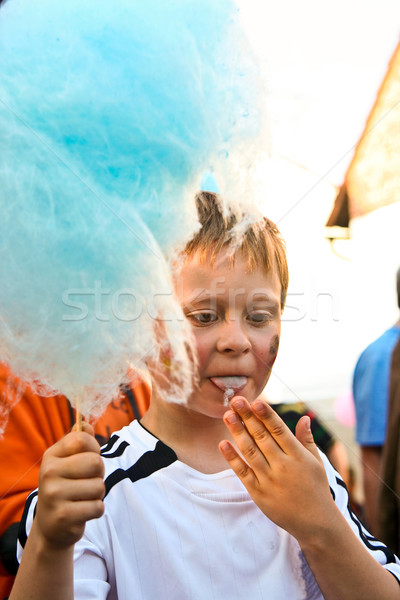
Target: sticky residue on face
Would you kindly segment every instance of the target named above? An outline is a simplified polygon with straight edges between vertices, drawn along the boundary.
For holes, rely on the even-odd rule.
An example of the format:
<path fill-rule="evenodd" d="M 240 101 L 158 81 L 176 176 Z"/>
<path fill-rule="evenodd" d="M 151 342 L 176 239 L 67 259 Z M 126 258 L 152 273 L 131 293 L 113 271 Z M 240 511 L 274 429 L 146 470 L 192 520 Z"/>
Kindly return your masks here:
<path fill-rule="evenodd" d="M 234 395 L 234 389 L 230 388 L 226 388 L 228 389 L 225 389 L 224 398 L 224 406 L 229 406 L 229 402 L 232 398 Z"/>
<path fill-rule="evenodd" d="M 280 336 L 276 335 L 272 338 L 269 351 L 272 356 L 274 356 L 277 354 L 279 346 L 279 337 Z"/>

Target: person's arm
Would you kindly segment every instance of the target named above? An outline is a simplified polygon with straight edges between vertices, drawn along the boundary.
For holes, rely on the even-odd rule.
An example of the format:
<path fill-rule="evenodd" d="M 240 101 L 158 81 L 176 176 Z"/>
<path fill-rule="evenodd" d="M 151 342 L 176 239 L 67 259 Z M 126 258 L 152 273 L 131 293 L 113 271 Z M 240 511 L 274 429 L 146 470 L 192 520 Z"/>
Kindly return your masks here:
<path fill-rule="evenodd" d="M 36 514 L 24 551 L 16 579 L 9 600 L 43 600 L 43 598 L 57 598 L 57 600 L 73 600 L 73 555 L 74 545 L 83 535 L 86 521 L 100 517 L 105 509 L 102 500 L 104 493 L 104 467 L 100 455 L 100 448 L 93 436 L 93 430 L 85 425 L 86 431 L 70 433 L 45 453 L 40 471 L 38 500 Z"/>
<path fill-rule="evenodd" d="M 220 450 L 259 508 L 274 522 L 296 538 L 326 600 L 400 600 L 399 581 L 375 560 L 354 533 L 332 498 L 324 466 L 309 428 L 309 417 L 303 417 L 298 424 L 295 437 L 268 404 L 257 399 L 252 406 L 243 398 L 236 397 L 230 402 L 233 409 L 226 412 L 224 420 L 241 454 L 227 440 L 220 442 Z M 239 408 L 240 400 L 244 406 Z"/>
<path fill-rule="evenodd" d="M 364 510 L 368 528 L 375 537 L 378 532 L 378 507 L 379 493 L 381 481 L 380 473 L 381 469 L 382 451 L 382 446 L 361 446 L 361 453 L 362 471 L 364 498 Z"/>
<path fill-rule="evenodd" d="M 57 598 L 57 600 L 73 600 L 74 596 L 73 585 L 73 556 L 74 546 L 62 548 L 49 544 L 43 537 L 35 521 L 25 547 L 20 567 L 8 600 L 37 600 L 45 598 Z"/>

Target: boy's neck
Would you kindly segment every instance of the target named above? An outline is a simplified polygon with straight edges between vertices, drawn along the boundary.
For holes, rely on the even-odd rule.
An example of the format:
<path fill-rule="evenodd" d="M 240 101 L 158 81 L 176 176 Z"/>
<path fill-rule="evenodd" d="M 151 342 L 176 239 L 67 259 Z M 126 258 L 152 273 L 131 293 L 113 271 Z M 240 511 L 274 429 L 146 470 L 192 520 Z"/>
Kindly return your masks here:
<path fill-rule="evenodd" d="M 208 474 L 220 472 L 230 467 L 219 451 L 218 444 L 222 439 L 231 439 L 228 431 L 221 419 L 215 419 L 196 414 L 181 405 L 170 403 L 166 404 L 152 398 L 150 408 L 141 420 L 142 425 L 154 435 L 174 450 L 180 461 L 201 472 Z"/>

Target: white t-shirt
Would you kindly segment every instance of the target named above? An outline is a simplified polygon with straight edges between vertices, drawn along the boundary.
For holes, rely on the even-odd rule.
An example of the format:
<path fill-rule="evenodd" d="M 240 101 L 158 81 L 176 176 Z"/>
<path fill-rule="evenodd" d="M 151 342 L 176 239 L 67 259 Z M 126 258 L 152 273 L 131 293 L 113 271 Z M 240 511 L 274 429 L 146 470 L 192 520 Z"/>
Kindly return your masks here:
<path fill-rule="evenodd" d="M 114 435 L 102 451 L 106 472 L 105 515 L 87 523 L 84 537 L 75 545 L 75 599 L 82 600 L 240 600 L 319 600 L 323 597 L 295 539 L 268 519 L 253 502 L 241 482 L 230 469 L 211 475 L 201 473 L 179 461 L 171 449 L 135 421 Z M 371 537 L 347 507 L 348 495 L 341 479 L 323 455 L 332 493 L 338 506 L 356 534 L 378 561 L 393 573 L 400 582 L 400 561 L 380 542 Z M 29 499 L 24 517 L 25 532 L 30 530 L 36 499 L 35 492 Z M 25 535 L 23 530 L 20 538 L 23 545 Z"/>

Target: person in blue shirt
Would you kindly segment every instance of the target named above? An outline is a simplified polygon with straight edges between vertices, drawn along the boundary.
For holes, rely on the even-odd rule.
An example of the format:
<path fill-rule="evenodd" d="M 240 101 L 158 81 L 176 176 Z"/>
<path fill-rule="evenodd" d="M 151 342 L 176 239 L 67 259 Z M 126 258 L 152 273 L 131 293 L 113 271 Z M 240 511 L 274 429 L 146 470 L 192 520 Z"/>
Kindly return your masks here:
<path fill-rule="evenodd" d="M 356 440 L 361 449 L 364 497 L 364 510 L 368 528 L 375 536 L 377 532 L 378 496 L 380 476 L 382 451 L 386 435 L 388 401 L 389 393 L 390 370 L 393 350 L 400 337 L 400 315 L 396 323 L 364 349 L 358 360 L 353 374 L 353 394 L 356 412 Z M 400 267 L 397 272 L 397 293 L 399 310 L 400 312 Z"/>

